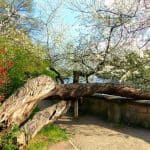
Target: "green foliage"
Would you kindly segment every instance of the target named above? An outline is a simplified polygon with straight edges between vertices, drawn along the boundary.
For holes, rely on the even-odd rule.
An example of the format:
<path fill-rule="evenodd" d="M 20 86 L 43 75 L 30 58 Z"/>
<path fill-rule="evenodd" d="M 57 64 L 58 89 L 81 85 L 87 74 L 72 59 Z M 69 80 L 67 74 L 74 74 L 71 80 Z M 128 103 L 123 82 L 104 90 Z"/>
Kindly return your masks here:
<path fill-rule="evenodd" d="M 30 78 L 35 77 L 39 75 L 44 74 L 54 77 L 55 77 L 55 74 L 53 73 L 48 69 L 50 64 L 46 59 L 46 54 L 45 49 L 41 46 L 35 44 L 29 36 L 30 32 L 30 29 L 35 29 L 36 25 L 35 21 L 31 16 L 32 4 L 32 0 L 21 0 L 23 1 L 17 0 L 13 1 L 13 0 L 8 1 L 6 0 L 2 0 L 0 3 L 1 10 L 0 25 L 0 49 L 3 49 L 7 51 L 7 55 L 4 55 L 4 57 L 0 57 L 0 62 L 4 62 L 4 60 L 11 60 L 13 63 L 13 67 L 7 72 L 7 76 L 9 79 L 7 82 L 3 91 L 0 95 L 4 95 L 8 96 L 13 93 L 16 89 L 24 84 L 28 78 Z M 21 17 L 23 13 L 24 15 L 25 13 L 25 18 Z M 18 13 L 14 13 L 16 8 Z M 9 14 L 10 16 L 7 15 Z"/>
<path fill-rule="evenodd" d="M 39 133 L 39 134 L 47 137 L 49 142 L 58 142 L 62 140 L 66 140 L 67 138 L 66 133 L 65 135 L 65 130 L 59 128 L 58 126 L 54 125 L 50 125 L 42 129 Z"/>
<path fill-rule="evenodd" d="M 130 76 L 128 76 L 127 81 L 128 81 L 141 88 L 143 88 L 150 89 L 149 82 L 150 84 L 150 77 L 149 79 L 150 71 L 150 53 L 148 51 L 144 51 L 143 54 L 143 56 L 141 57 L 135 53 L 132 53 L 126 56 L 127 62 L 129 64 L 122 66 L 128 71 L 130 71 Z"/>
<path fill-rule="evenodd" d="M 3 135 L 2 136 L 0 140 L 0 149 L 3 150 L 17 150 L 17 143 L 16 145 L 17 141 L 17 135 L 19 131 L 19 126 L 18 125 L 14 125 L 14 127 L 9 131 Z"/>
<path fill-rule="evenodd" d="M 43 72 L 42 70 L 40 74 L 42 74 L 52 77 L 54 79 L 55 79 L 56 75 L 54 72 L 48 69 L 44 69 Z"/>
<path fill-rule="evenodd" d="M 67 140 L 68 138 L 65 130 L 64 129 L 60 129 L 58 126 L 54 125 L 49 125 L 47 126 L 41 130 L 33 140 L 29 143 L 28 150 L 41 150 L 47 147 L 49 147 L 47 146 L 51 143 L 59 142 L 60 141 Z"/>
<path fill-rule="evenodd" d="M 68 138 L 65 130 L 58 127 L 59 126 L 53 125 L 48 125 L 39 132 L 36 136 L 36 137 L 31 140 L 28 146 L 28 150 L 41 150 L 48 147 L 50 145 L 48 144 L 59 142 L 65 140 L 69 139 Z M 19 132 L 19 127 L 18 125 L 14 125 L 14 127 L 10 130 L 1 136 L 0 137 L 0 149 L 3 150 L 16 150 L 18 149 L 17 144 L 17 136 Z M 37 108 L 33 111 L 35 112 L 31 115 L 33 115 L 40 110 Z"/>
<path fill-rule="evenodd" d="M 8 72 L 7 76 L 9 77 L 9 81 L 7 84 L 6 92 L 8 96 L 9 95 L 12 94 L 16 89 L 24 84 L 28 78 L 30 78 L 38 76 L 42 74 L 45 74 L 54 78 L 55 76 L 55 74 L 53 73 L 48 69 L 50 64 L 49 63 L 46 59 L 45 60 L 46 55 L 43 48 L 32 44 L 25 34 L 21 33 L 20 34 L 20 35 L 17 34 L 18 37 L 13 37 L 18 39 L 23 38 L 22 42 L 26 43 L 25 45 L 22 43 L 15 43 L 8 38 L 6 37 L 0 38 L 0 48 L 2 48 L 6 50 L 7 51 L 7 55 L 5 55 L 5 57 L 0 57 L 0 61 L 2 61 L 6 59 L 7 57 L 8 61 L 9 59 L 13 62 L 13 66 Z M 10 35 L 13 36 L 13 34 Z"/>
<path fill-rule="evenodd" d="M 31 144 L 28 146 L 28 150 L 42 150 L 46 147 L 48 146 L 48 142 L 46 141 L 40 141 L 38 142 L 39 141 L 35 142 L 37 143 Z M 41 139 L 40 138 L 40 140 L 41 140 Z"/>

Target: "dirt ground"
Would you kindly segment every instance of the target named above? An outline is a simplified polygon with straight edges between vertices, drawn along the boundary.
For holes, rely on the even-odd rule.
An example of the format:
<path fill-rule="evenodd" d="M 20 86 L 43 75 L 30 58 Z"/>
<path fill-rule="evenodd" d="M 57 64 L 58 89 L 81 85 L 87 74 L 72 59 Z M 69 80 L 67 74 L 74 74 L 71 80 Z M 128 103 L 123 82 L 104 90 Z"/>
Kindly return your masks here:
<path fill-rule="evenodd" d="M 118 125 L 111 123 L 103 121 L 100 119 L 95 117 L 89 116 L 85 116 L 83 117 L 79 117 L 79 119 L 77 120 L 72 120 L 74 119 L 68 117 L 64 117 L 57 122 L 60 126 L 61 127 L 66 129 L 69 135 L 69 140 L 65 142 L 61 142 L 50 146 L 48 150 L 150 150 L 150 130 L 143 129 L 139 128 L 128 127 L 123 125 Z"/>

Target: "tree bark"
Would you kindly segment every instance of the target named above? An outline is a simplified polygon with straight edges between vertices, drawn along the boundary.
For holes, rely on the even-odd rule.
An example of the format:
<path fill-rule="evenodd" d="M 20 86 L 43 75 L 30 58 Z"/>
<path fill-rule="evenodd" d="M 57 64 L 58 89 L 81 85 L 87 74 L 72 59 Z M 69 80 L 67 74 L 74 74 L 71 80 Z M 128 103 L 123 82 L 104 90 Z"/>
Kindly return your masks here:
<path fill-rule="evenodd" d="M 28 81 L 23 87 L 19 89 L 11 96 L 4 102 L 0 109 L 0 125 L 1 129 L 9 128 L 10 127 L 15 124 L 21 126 L 21 130 L 20 134 L 18 138 L 18 142 L 23 144 L 23 145 L 27 143 L 30 139 L 34 137 L 40 129 L 44 126 L 57 120 L 57 118 L 61 116 L 69 107 L 69 103 L 68 105 L 69 100 L 75 100 L 81 97 L 92 95 L 95 93 L 101 93 L 117 95 L 131 98 L 140 99 L 145 99 L 150 100 L 150 95 L 149 91 L 145 92 L 139 89 L 135 89 L 135 88 L 118 84 L 72 84 L 64 85 L 66 84 L 58 85 L 49 77 L 44 75 L 42 76 L 28 80 Z M 61 101 L 56 104 L 49 107 L 38 113 L 34 116 L 32 120 L 27 120 L 33 110 L 40 101 L 46 98 L 52 98 L 53 96 L 67 101 Z"/>
<path fill-rule="evenodd" d="M 81 84 L 70 84 L 66 85 L 64 84 L 60 85 L 56 85 L 56 88 L 51 92 L 49 96 L 54 96 L 59 97 L 63 99 L 75 99 L 81 97 L 93 95 L 94 93 L 98 93 L 114 95 L 121 96 L 129 98 L 132 98 L 138 100 L 142 99 L 146 100 L 150 100 L 150 92 L 148 91 L 144 91 L 140 89 L 132 88 L 134 87 L 118 84 L 113 84 L 109 83 L 107 84 L 93 83 L 83 84 L 79 83 Z"/>
<path fill-rule="evenodd" d="M 24 86 L 19 89 L 11 96 L 4 102 L 0 109 L 0 129 L 7 128 L 13 125 L 13 124 L 17 124 L 19 125 L 21 124 L 29 117 L 33 110 L 39 102 L 43 99 L 48 97 L 49 96 L 49 92 L 55 88 L 55 82 L 50 78 L 46 76 L 41 76 L 34 79 L 30 79 Z"/>
<path fill-rule="evenodd" d="M 57 83 L 59 80 L 61 84 L 64 84 L 64 82 L 63 78 L 59 72 L 60 71 L 57 71 L 54 67 L 50 66 L 50 70 L 54 72 L 56 75 L 56 79 Z"/>
<path fill-rule="evenodd" d="M 18 90 L 3 103 L 0 110 L 0 128 L 7 128 L 14 124 L 16 124 L 21 125 L 29 116 L 38 103 L 43 99 L 54 96 L 54 97 L 58 97 L 61 99 L 69 100 L 74 99 L 81 97 L 92 95 L 95 93 L 100 93 L 109 94 L 127 97 L 137 99 L 145 99 L 150 100 L 150 93 L 142 91 L 142 90 L 117 84 L 80 84 L 56 85 L 56 84 L 50 77 L 46 76 L 42 76 L 32 79 L 30 79 L 23 87 Z"/>
<path fill-rule="evenodd" d="M 21 127 L 21 130 L 18 136 L 17 141 L 18 146 L 19 150 L 23 150 L 27 147 L 26 146 L 30 140 L 31 139 L 45 126 L 54 122 L 70 108 L 70 101 L 66 101 L 62 100 L 63 101 L 59 101 L 58 103 L 51 106 L 35 114 L 35 116 Z"/>

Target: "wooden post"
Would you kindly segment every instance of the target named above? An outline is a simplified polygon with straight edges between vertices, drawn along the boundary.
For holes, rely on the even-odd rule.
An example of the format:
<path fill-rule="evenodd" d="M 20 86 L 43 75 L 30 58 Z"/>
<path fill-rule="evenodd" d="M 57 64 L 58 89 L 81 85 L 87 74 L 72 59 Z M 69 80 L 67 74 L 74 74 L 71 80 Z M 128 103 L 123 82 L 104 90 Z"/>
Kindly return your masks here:
<path fill-rule="evenodd" d="M 78 99 L 74 101 L 74 118 L 78 118 L 79 114 L 78 109 L 79 104 L 78 106 Z"/>

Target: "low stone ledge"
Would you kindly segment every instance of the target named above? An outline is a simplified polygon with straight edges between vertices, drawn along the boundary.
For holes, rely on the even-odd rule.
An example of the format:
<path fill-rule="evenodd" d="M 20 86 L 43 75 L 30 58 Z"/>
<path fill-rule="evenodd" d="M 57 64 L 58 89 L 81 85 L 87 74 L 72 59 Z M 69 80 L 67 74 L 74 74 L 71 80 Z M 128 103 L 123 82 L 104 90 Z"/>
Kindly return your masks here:
<path fill-rule="evenodd" d="M 95 96 L 86 97 L 84 103 L 80 108 L 82 112 L 87 112 L 90 114 L 97 115 L 103 118 L 106 118 L 107 120 L 115 122 L 115 123 L 124 122 L 128 124 L 139 125 L 146 128 L 150 128 L 150 101 L 146 100 L 142 100 L 138 101 L 131 99 L 124 98 L 116 96 L 98 95 L 93 95 Z"/>
<path fill-rule="evenodd" d="M 148 113 L 148 107 L 147 106 L 143 106 L 142 104 L 142 107 L 139 103 L 135 104 L 137 103 L 133 104 L 128 103 L 127 108 L 126 109 L 132 112 L 143 113 Z"/>

